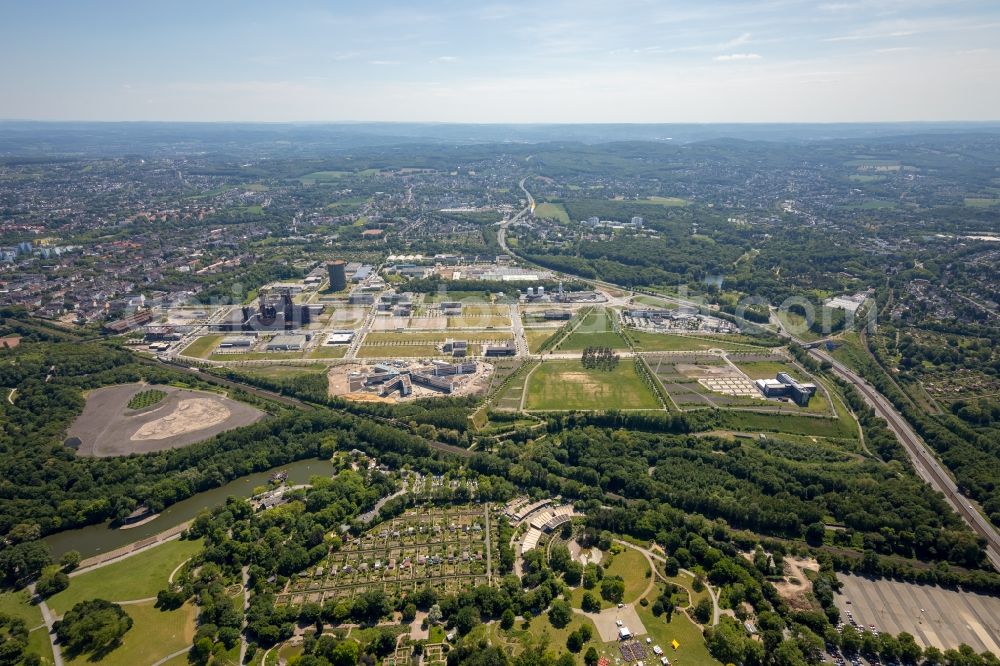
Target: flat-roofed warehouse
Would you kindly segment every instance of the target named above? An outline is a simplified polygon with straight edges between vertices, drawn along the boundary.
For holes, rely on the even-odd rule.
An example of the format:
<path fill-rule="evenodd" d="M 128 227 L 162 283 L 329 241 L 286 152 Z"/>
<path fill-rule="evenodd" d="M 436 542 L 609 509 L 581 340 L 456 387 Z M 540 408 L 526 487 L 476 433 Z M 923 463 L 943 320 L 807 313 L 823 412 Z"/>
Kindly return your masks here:
<path fill-rule="evenodd" d="M 307 335 L 291 334 L 289 335 L 276 335 L 266 344 L 266 350 L 271 351 L 298 351 L 304 348 L 307 341 Z"/>
<path fill-rule="evenodd" d="M 254 341 L 254 338 L 250 336 L 227 336 L 221 340 L 219 347 L 222 348 L 247 348 L 251 347 Z"/>
<path fill-rule="evenodd" d="M 354 337 L 355 333 L 352 331 L 335 331 L 328 334 L 326 340 L 326 345 L 337 345 L 350 344 Z"/>

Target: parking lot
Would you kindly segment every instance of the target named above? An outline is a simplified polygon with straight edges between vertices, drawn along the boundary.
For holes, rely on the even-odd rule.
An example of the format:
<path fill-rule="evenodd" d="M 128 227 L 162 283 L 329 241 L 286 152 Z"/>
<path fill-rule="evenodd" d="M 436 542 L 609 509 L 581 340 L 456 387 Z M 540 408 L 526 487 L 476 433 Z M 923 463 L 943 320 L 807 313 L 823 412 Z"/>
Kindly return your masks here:
<path fill-rule="evenodd" d="M 846 623 L 849 610 L 857 624 L 867 629 L 873 624 L 877 630 L 897 634 L 904 631 L 913 634 L 917 643 L 925 647 L 933 645 L 941 649 L 956 648 L 964 642 L 979 652 L 987 650 L 1000 655 L 1000 598 L 971 592 L 949 590 L 935 586 L 920 585 L 883 579 L 873 580 L 858 576 L 839 574 L 837 578 L 843 582 L 843 589 L 834 598 Z"/>

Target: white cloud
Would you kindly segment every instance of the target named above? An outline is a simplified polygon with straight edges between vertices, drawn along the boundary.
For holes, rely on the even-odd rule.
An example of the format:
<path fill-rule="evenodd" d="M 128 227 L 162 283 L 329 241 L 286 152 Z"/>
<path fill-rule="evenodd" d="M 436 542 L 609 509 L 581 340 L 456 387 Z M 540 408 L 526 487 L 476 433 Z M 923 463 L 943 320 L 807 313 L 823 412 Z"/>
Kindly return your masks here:
<path fill-rule="evenodd" d="M 372 60 L 368 62 L 370 65 L 379 66 L 397 66 L 403 63 L 399 61 L 393 60 Z"/>
<path fill-rule="evenodd" d="M 722 42 L 679 47 L 668 50 L 672 53 L 696 52 L 726 51 L 743 45 L 747 43 L 751 40 L 751 33 L 745 32 L 732 39 Z"/>
<path fill-rule="evenodd" d="M 758 60 L 762 59 L 762 55 L 755 53 L 733 53 L 729 54 L 725 54 L 714 57 L 713 60 L 722 62 L 737 61 Z"/>
<path fill-rule="evenodd" d="M 433 62 L 442 63 L 450 63 L 457 62 L 460 58 L 453 56 L 441 56 L 434 59 Z"/>

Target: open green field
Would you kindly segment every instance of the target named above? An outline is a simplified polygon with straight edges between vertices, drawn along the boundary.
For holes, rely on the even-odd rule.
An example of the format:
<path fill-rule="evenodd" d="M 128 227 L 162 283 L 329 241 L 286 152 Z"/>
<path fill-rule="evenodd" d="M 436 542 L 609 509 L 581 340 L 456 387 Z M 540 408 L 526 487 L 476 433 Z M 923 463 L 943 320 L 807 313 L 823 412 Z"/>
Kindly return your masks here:
<path fill-rule="evenodd" d="M 406 358 L 442 356 L 451 356 L 440 351 L 437 347 L 448 339 L 468 341 L 470 347 L 469 356 L 478 355 L 482 344 L 487 342 L 502 343 L 512 339 L 510 331 L 496 330 L 476 332 L 459 331 L 452 333 L 440 333 L 423 331 L 406 333 L 378 331 L 369 333 L 358 351 L 358 358 L 382 358 L 397 357 Z"/>
<path fill-rule="evenodd" d="M 709 653 L 700 629 L 683 613 L 679 611 L 673 612 L 670 624 L 666 623 L 666 616 L 656 617 L 651 612 L 652 599 L 658 596 L 662 588 L 658 587 L 651 596 L 650 606 L 644 607 L 636 604 L 636 610 L 646 629 L 654 645 L 659 645 L 672 663 L 681 666 L 720 666 L 720 662 L 714 659 Z M 677 650 L 673 649 L 670 643 L 676 639 L 680 646 Z"/>
<path fill-rule="evenodd" d="M 656 333 L 631 329 L 625 329 L 624 334 L 631 340 L 636 351 L 705 351 L 713 349 L 720 349 L 730 351 L 747 351 L 761 348 L 735 341 L 732 336 L 720 335 L 706 335 L 699 337 L 692 335 L 682 335 L 667 333 Z"/>
<path fill-rule="evenodd" d="M 261 360 L 293 360 L 303 358 L 304 351 L 299 350 L 297 351 L 250 352 L 238 353 L 212 353 L 208 358 L 213 361 L 238 361 Z"/>
<path fill-rule="evenodd" d="M 637 373 L 631 360 L 624 360 L 612 371 L 584 369 L 580 361 L 550 361 L 541 363 L 529 376 L 525 390 L 527 391 L 526 410 L 574 410 L 660 409 L 659 402 Z"/>
<path fill-rule="evenodd" d="M 625 603 L 638 603 L 640 597 L 650 582 L 652 571 L 646 558 L 642 553 L 632 548 L 622 547 L 623 551 L 610 556 L 610 560 L 605 559 L 610 555 L 606 553 L 601 563 L 605 568 L 605 576 L 621 576 L 626 584 L 623 599 Z"/>
<path fill-rule="evenodd" d="M 212 334 L 199 337 L 186 347 L 180 354 L 191 357 L 206 359 L 221 341 L 224 336 L 220 334 Z"/>
<path fill-rule="evenodd" d="M 32 604 L 30 595 L 26 588 L 15 592 L 0 592 L 0 613 L 17 618 L 23 619 L 29 632 L 28 643 L 28 652 L 40 656 L 44 665 L 53 664 L 52 650 L 47 631 L 43 624 L 42 614 L 38 606 Z"/>
<path fill-rule="evenodd" d="M 537 330 L 526 329 L 525 335 L 529 350 L 532 353 L 537 353 L 542 344 L 554 335 L 557 329 Z"/>
<path fill-rule="evenodd" d="M 343 358 L 347 351 L 349 345 L 318 345 L 307 353 L 307 358 L 320 359 L 334 359 Z"/>
<path fill-rule="evenodd" d="M 298 180 L 305 184 L 310 185 L 319 182 L 329 182 L 338 180 L 350 174 L 352 172 L 344 171 L 317 171 L 301 176 Z"/>
<path fill-rule="evenodd" d="M 521 405 L 523 395 L 527 379 L 536 364 L 530 361 L 522 366 L 516 372 L 510 379 L 508 385 L 496 396 L 495 405 L 497 409 L 508 410 L 519 410 Z"/>
<path fill-rule="evenodd" d="M 672 197 L 652 196 L 643 201 L 639 201 L 636 203 L 646 203 L 669 207 L 681 207 L 689 205 L 689 201 L 685 199 L 677 197 Z"/>
<path fill-rule="evenodd" d="M 674 303 L 666 302 L 659 298 L 645 295 L 638 295 L 632 298 L 634 303 L 636 303 L 669 310 L 676 309 L 678 306 Z"/>
<path fill-rule="evenodd" d="M 190 645 L 195 633 L 195 620 L 198 608 L 190 602 L 178 609 L 171 611 L 162 611 L 155 608 L 152 602 L 122 606 L 124 610 L 133 620 L 133 626 L 125 635 L 120 646 L 100 658 L 100 663 L 112 666 L 129 666 L 152 663 Z M 65 661 L 70 666 L 83 666 L 94 663 L 87 654 Z"/>
<path fill-rule="evenodd" d="M 527 647 L 547 644 L 554 653 L 566 652 L 566 641 L 570 634 L 585 624 L 589 625 L 592 631 L 592 637 L 574 657 L 577 664 L 583 664 L 583 655 L 589 646 L 594 646 L 599 649 L 601 645 L 599 636 L 591 620 L 584 616 L 574 613 L 572 620 L 567 626 L 560 629 L 553 626 L 549 620 L 547 613 L 528 617 L 526 627 L 524 621 L 519 621 L 508 631 L 501 629 L 498 623 L 477 626 L 470 636 L 477 637 L 485 637 L 512 655 L 516 656 Z"/>
<path fill-rule="evenodd" d="M 425 298 L 424 302 L 428 304 L 432 304 L 450 301 L 464 301 L 468 299 L 474 303 L 471 304 L 482 304 L 487 305 L 491 303 L 492 299 L 486 297 L 486 291 L 475 291 L 447 290 L 443 292 L 427 294 Z M 442 282 L 447 288 L 447 280 Z M 463 303 L 464 308 L 469 306 Z"/>
<path fill-rule="evenodd" d="M 998 206 L 1000 206 L 1000 198 L 974 197 L 968 197 L 964 199 L 964 205 L 968 207 L 983 208 Z"/>
<path fill-rule="evenodd" d="M 364 345 L 359 348 L 357 354 L 357 358 L 423 358 L 448 356 L 440 351 L 435 344 L 426 344 L 398 345 Z M 474 348 L 470 350 L 470 355 L 474 355 L 478 351 Z"/>
<path fill-rule="evenodd" d="M 462 316 L 466 317 L 485 316 L 489 315 L 509 317 L 509 307 L 502 305 L 496 305 L 485 303 L 473 303 L 469 304 L 463 304 L 462 309 Z"/>
<path fill-rule="evenodd" d="M 562 204 L 544 203 L 536 205 L 534 213 L 536 218 L 554 219 L 564 224 L 570 224 L 570 219 L 566 210 Z"/>
<path fill-rule="evenodd" d="M 751 379 L 773 379 L 780 372 L 788 372 L 792 377 L 801 381 L 811 381 L 811 378 L 807 377 L 796 367 L 793 364 L 779 361 L 756 361 L 742 362 L 738 360 L 734 360 L 734 364 Z"/>
<path fill-rule="evenodd" d="M 265 365 L 241 368 L 241 372 L 250 375 L 265 378 L 272 378 L 277 379 L 292 378 L 315 374 L 326 374 L 328 367 L 322 364 L 298 365 L 276 365 Z"/>
<path fill-rule="evenodd" d="M 393 344 L 397 345 L 414 344 L 439 344 L 451 339 L 464 340 L 470 343 L 498 342 L 507 341 L 513 338 L 510 333 L 501 331 L 467 332 L 444 333 L 426 332 L 399 333 L 395 332 L 376 331 L 368 334 L 364 340 L 364 345 L 377 344 Z"/>
<path fill-rule="evenodd" d="M 459 317 L 447 317 L 447 326 L 449 329 L 454 328 L 510 328 L 512 324 L 509 316 L 503 315 L 464 315 Z"/>
<path fill-rule="evenodd" d="M 768 432 L 785 433 L 829 438 L 857 439 L 857 429 L 853 420 L 801 416 L 790 413 L 786 414 L 770 414 L 748 411 L 720 410 L 715 416 L 715 427 L 741 432 Z"/>
<path fill-rule="evenodd" d="M 30 593 L 25 589 L 14 592 L 6 592 L 0 593 L 0 613 L 24 620 L 28 628 L 30 629 L 42 623 L 42 617 L 40 609 L 36 606 L 31 604 Z"/>
<path fill-rule="evenodd" d="M 52 646 L 46 626 L 33 628 L 29 626 L 28 648 L 27 653 L 36 654 L 42 659 L 42 664 L 47 666 L 54 663 Z"/>
<path fill-rule="evenodd" d="M 784 309 L 777 310 L 777 316 L 784 328 L 797 337 L 808 342 L 817 340 L 822 337 L 809 329 L 807 319 L 801 315 Z"/>
<path fill-rule="evenodd" d="M 197 553 L 202 545 L 200 540 L 190 541 L 176 539 L 122 560 L 73 577 L 68 588 L 50 598 L 47 605 L 56 613 L 62 615 L 80 601 L 96 598 L 101 598 L 111 601 L 124 601 L 150 598 L 166 587 L 169 576 L 177 566 Z"/>
<path fill-rule="evenodd" d="M 565 351 L 583 350 L 588 347 L 608 347 L 614 349 L 627 349 L 627 342 L 613 329 L 611 314 L 604 308 L 597 309 L 595 308 L 586 314 L 575 329 L 564 339 L 558 344 L 558 350 Z"/>

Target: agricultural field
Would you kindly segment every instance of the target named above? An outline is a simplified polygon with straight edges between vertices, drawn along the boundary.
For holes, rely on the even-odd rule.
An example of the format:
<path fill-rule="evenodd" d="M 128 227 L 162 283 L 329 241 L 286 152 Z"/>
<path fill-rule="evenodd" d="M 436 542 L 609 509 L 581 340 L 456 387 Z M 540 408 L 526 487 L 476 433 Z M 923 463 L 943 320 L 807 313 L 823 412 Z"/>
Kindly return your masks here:
<path fill-rule="evenodd" d="M 976 197 L 968 197 L 964 199 L 964 205 L 968 207 L 979 208 L 986 208 L 1000 206 L 1000 198 Z"/>
<path fill-rule="evenodd" d="M 542 411 L 551 410 L 574 410 L 661 409 L 658 400 L 637 372 L 631 360 L 621 361 L 612 371 L 584 369 L 580 361 L 546 361 L 532 371 L 527 380 L 525 409 Z"/>
<path fill-rule="evenodd" d="M 322 602 L 328 599 L 350 599 L 363 592 L 378 589 L 395 596 L 415 591 L 426 585 L 442 592 L 454 592 L 490 582 L 494 573 L 489 570 L 487 550 L 493 547 L 495 557 L 496 521 L 487 519 L 485 506 L 467 505 L 456 507 L 413 510 L 379 525 L 331 554 L 321 563 L 292 578 L 277 598 L 279 604 L 298 606 L 308 601 Z"/>

